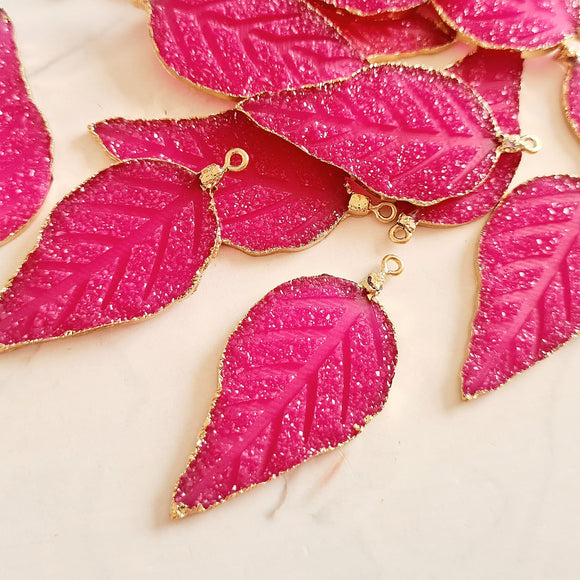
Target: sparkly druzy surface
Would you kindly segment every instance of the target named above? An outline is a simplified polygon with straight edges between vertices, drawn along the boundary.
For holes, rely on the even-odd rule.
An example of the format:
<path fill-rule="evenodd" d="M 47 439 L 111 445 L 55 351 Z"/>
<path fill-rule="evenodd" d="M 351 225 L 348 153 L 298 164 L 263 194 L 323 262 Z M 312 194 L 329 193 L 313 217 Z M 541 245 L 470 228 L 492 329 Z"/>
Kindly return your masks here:
<path fill-rule="evenodd" d="M 553 47 L 566 37 L 575 34 L 578 23 L 578 0 L 506 0 L 436 0 L 432 2 L 439 7 L 444 17 L 455 28 L 477 42 L 491 47 L 530 50 Z"/>
<path fill-rule="evenodd" d="M 518 116 L 523 60 L 520 53 L 512 51 L 500 51 L 481 48 L 447 70 L 463 79 L 484 98 L 492 110 L 501 130 L 507 134 L 519 134 L 520 130 Z M 498 202 L 509 186 L 522 158 L 522 153 L 504 153 L 500 158 L 487 179 L 472 192 L 460 198 L 449 199 L 432 206 L 416 209 L 415 217 L 425 223 L 444 225 L 458 225 L 474 220 L 488 213 Z"/>
<path fill-rule="evenodd" d="M 217 225 L 215 216 L 210 210 L 210 197 L 200 190 L 198 175 L 176 165 L 154 160 L 126 162 L 106 169 L 73 192 L 56 207 L 38 245 L 0 298 L 0 346 L 51 338 L 108 324 L 132 319 L 156 312 L 192 288 L 194 279 L 210 255 L 215 244 Z"/>
<path fill-rule="evenodd" d="M 259 124 L 301 146 L 315 156 L 339 166 L 383 196 L 412 201 L 424 204 L 463 194 L 477 186 L 490 172 L 495 162 L 498 143 L 492 118 L 482 103 L 464 83 L 435 71 L 403 66 L 385 65 L 369 68 L 347 80 L 327 83 L 320 86 L 257 96 L 244 102 L 242 106 Z"/>
<path fill-rule="evenodd" d="M 153 37 L 161 57 L 169 67 L 185 78 L 213 90 L 239 96 L 245 96 L 268 90 L 272 91 L 314 83 L 351 74 L 364 64 L 347 42 L 319 15 L 306 4 L 298 0 L 239 0 L 234 3 L 227 0 L 151 0 L 151 26 Z"/>
<path fill-rule="evenodd" d="M 31 99 L 24 81 L 14 42 L 12 26 L 4 11 L 0 8 L 0 242 L 23 227 L 39 208 L 44 200 L 51 182 L 51 170 L 50 135 L 41 115 Z"/>
<path fill-rule="evenodd" d="M 467 223 L 481 217 L 492 210 L 509 187 L 518 168 L 522 157 L 522 153 L 515 153 L 511 154 L 502 154 L 488 178 L 471 193 L 459 198 L 452 198 L 430 206 L 415 208 L 416 212 L 414 217 L 423 223 L 446 226 L 452 226 Z M 413 210 L 403 209 L 405 213 Z"/>
<path fill-rule="evenodd" d="M 519 134 L 520 129 L 518 117 L 519 113 L 519 104 L 523 66 L 523 59 L 520 53 L 513 51 L 478 48 L 474 53 L 467 56 L 446 70 L 450 73 L 457 75 L 481 95 L 490 107 L 503 133 Z"/>
<path fill-rule="evenodd" d="M 212 162 L 222 163 L 227 150 L 239 146 L 249 154 L 250 162 L 246 169 L 237 173 L 230 172 L 224 178 L 214 195 L 224 241 L 251 252 L 267 252 L 278 248 L 287 249 L 301 247 L 314 241 L 338 223 L 348 209 L 348 198 L 344 189 L 345 172 L 320 162 L 279 137 L 261 129 L 240 111 L 230 111 L 207 118 L 186 120 L 132 121 L 115 119 L 99 123 L 93 127 L 107 149 L 120 159 L 150 157 L 170 160 L 198 171 Z"/>
<path fill-rule="evenodd" d="M 566 176 L 540 177 L 517 188 L 492 216 L 482 235 L 479 254 L 481 281 L 479 308 L 474 321 L 469 354 L 463 369 L 463 393 L 468 397 L 497 388 L 515 374 L 544 358 L 580 330 L 580 179 Z"/>
<path fill-rule="evenodd" d="M 340 8 L 346 9 L 361 14 L 375 14 L 387 11 L 404 11 L 415 7 L 425 3 L 427 0 L 324 0 L 328 3 Z"/>
<path fill-rule="evenodd" d="M 568 120 L 573 129 L 579 137 L 580 135 L 580 62 L 576 59 L 571 66 L 566 83 L 564 87 L 564 94 L 563 94 Z"/>
<path fill-rule="evenodd" d="M 428 4 L 412 9 L 399 12 L 387 12 L 376 15 L 362 16 L 353 13 L 330 5 L 322 0 L 309 0 L 311 5 L 332 22 L 360 54 L 368 58 L 384 54 L 392 55 L 411 54 L 430 51 L 447 45 L 455 39 L 455 32 L 442 22 L 434 8 Z"/>
<path fill-rule="evenodd" d="M 205 435 L 198 444 L 195 456 L 178 482 L 174 501 L 193 509 L 208 508 L 234 493 L 268 480 L 324 450 L 336 447 L 356 435 L 369 418 L 379 412 L 384 405 L 393 376 L 397 353 L 392 326 L 378 304 L 369 300 L 358 285 L 350 281 L 326 275 L 293 280 L 277 287 L 253 307 L 231 337 L 224 352 L 220 376 L 221 392 L 212 410 Z"/>

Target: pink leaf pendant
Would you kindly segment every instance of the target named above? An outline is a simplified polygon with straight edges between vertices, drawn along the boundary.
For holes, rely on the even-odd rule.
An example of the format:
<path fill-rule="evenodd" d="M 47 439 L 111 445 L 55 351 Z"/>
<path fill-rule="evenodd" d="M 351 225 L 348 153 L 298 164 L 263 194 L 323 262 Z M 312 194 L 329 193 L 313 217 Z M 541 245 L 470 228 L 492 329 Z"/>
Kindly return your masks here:
<path fill-rule="evenodd" d="M 431 70 L 399 65 L 372 66 L 347 79 L 296 90 L 256 96 L 243 102 L 240 107 L 260 125 L 302 147 L 312 155 L 345 170 L 371 190 L 384 197 L 409 201 L 418 205 L 427 205 L 452 197 L 465 194 L 477 187 L 491 172 L 499 154 L 501 140 L 498 127 L 487 105 L 464 83 L 449 75 Z"/>
<path fill-rule="evenodd" d="M 512 51 L 500 51 L 488 49 L 479 49 L 446 70 L 464 80 L 485 99 L 495 116 L 502 131 L 508 134 L 518 135 L 520 131 L 518 118 L 523 60 L 520 53 Z M 410 215 L 418 222 L 430 225 L 452 226 L 467 223 L 484 215 L 493 209 L 507 190 L 520 164 L 522 152 L 502 154 L 486 180 L 470 193 L 462 197 L 446 200 L 431 206 L 414 208 L 401 206 L 401 210 Z"/>
<path fill-rule="evenodd" d="M 565 47 L 562 56 L 566 63 L 568 68 L 562 90 L 562 100 L 565 115 L 570 126 L 578 138 L 580 138 L 580 56 L 567 47 Z"/>
<path fill-rule="evenodd" d="M 309 0 L 310 4 L 334 25 L 359 53 L 371 62 L 378 62 L 385 59 L 385 55 L 413 55 L 441 50 L 455 41 L 456 33 L 445 24 L 431 5 L 426 4 L 400 12 L 386 12 L 375 15 L 359 15 L 328 4 L 323 0 Z"/>
<path fill-rule="evenodd" d="M 32 101 L 23 77 L 13 36 L 12 25 L 4 11 L 0 8 L 0 205 L 0 244 L 18 232 L 33 216 L 41 206 L 47 194 L 51 181 L 51 138 L 43 118 Z"/>
<path fill-rule="evenodd" d="M 465 35 L 478 44 L 484 47 L 525 51 L 540 50 L 554 47 L 567 38 L 575 35 L 578 24 L 579 5 L 578 0 L 432 0 L 443 19 L 459 32 Z"/>
<path fill-rule="evenodd" d="M 56 338 L 112 324 L 134 320 L 151 315 L 194 290 L 204 269 L 219 246 L 217 222 L 209 194 L 202 191 L 198 175 L 182 167 L 162 161 L 140 160 L 121 163 L 104 170 L 67 196 L 53 211 L 37 245 L 0 297 L 0 352 L 27 343 Z"/>
<path fill-rule="evenodd" d="M 159 54 L 170 69 L 197 85 L 234 96 L 247 96 L 264 91 L 275 91 L 319 82 L 351 74 L 365 64 L 345 39 L 336 32 L 325 19 L 300 0 L 238 0 L 233 4 L 227 0 L 208 2 L 204 0 L 150 0 L 150 26 Z"/>
<path fill-rule="evenodd" d="M 479 264 L 481 276 L 479 307 L 474 321 L 469 353 L 463 369 L 463 398 L 472 398 L 498 388 L 512 377 L 550 354 L 580 330 L 580 178 L 560 175 L 537 178 L 518 187 L 493 213 L 482 234 L 479 252 Z"/>
<path fill-rule="evenodd" d="M 112 119 L 98 123 L 92 128 L 107 150 L 120 159 L 151 157 L 169 160 L 197 171 L 201 170 L 208 159 L 221 158 L 232 146 L 242 147 L 249 155 L 251 161 L 245 171 L 228 176 L 214 194 L 223 242 L 253 254 L 262 254 L 280 250 L 300 249 L 321 239 L 342 220 L 348 210 L 348 200 L 344 188 L 345 175 L 343 171 L 320 162 L 281 138 L 260 128 L 240 111 L 229 111 L 208 118 L 175 120 L 135 121 Z"/>
<path fill-rule="evenodd" d="M 171 511 L 172 518 L 179 518 L 214 507 L 232 496 L 275 477 L 313 456 L 337 447 L 356 436 L 367 422 L 383 408 L 394 373 L 397 352 L 392 325 L 378 303 L 367 296 L 367 291 L 354 282 L 326 275 L 296 279 L 278 286 L 253 307 L 231 336 L 226 346 L 220 365 L 218 393 L 189 464 L 177 483 Z"/>

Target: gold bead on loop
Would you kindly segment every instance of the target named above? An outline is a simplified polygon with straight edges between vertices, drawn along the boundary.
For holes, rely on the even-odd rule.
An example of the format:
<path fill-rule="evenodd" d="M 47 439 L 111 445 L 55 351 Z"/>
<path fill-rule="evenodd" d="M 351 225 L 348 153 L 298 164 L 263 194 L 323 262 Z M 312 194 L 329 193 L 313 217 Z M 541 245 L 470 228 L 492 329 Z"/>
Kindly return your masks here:
<path fill-rule="evenodd" d="M 217 188 L 221 180 L 227 171 L 232 171 L 236 172 L 245 169 L 249 163 L 249 156 L 245 150 L 239 148 L 235 148 L 230 150 L 226 153 L 224 165 L 221 167 L 214 163 L 204 168 L 200 173 L 200 179 L 202 188 L 207 191 L 211 191 Z M 235 156 L 239 156 L 242 160 L 238 165 L 232 164 L 232 158 Z"/>
<path fill-rule="evenodd" d="M 389 229 L 389 239 L 395 243 L 407 243 L 411 238 L 417 226 L 417 224 L 412 216 L 407 215 L 401 212 L 398 216 L 396 224 Z"/>

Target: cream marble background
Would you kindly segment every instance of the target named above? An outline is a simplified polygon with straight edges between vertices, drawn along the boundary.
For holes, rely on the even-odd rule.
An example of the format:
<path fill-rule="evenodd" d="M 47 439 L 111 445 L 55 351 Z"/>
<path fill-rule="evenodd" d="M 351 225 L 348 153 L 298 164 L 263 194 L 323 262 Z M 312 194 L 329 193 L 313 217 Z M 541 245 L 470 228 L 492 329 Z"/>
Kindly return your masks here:
<path fill-rule="evenodd" d="M 356 441 L 208 513 L 172 523 L 167 515 L 172 488 L 193 446 L 216 386 L 216 365 L 226 337 L 250 306 L 272 287 L 294 276 L 326 272 L 357 280 L 376 267 L 384 254 L 392 251 L 384 227 L 368 218 L 348 220 L 320 244 L 306 252 L 255 258 L 225 247 L 205 274 L 197 293 L 151 321 L 6 353 L 0 357 L 0 573 L 1 579 L 104 579 L 210 578 L 568 579 L 579 578 L 580 481 L 580 341 L 574 341 L 496 393 L 466 404 L 460 401 L 458 375 L 464 354 L 475 297 L 474 254 L 482 221 L 452 230 L 420 229 L 410 245 L 395 249 L 407 263 L 404 275 L 391 281 L 382 298 L 398 331 L 400 360 L 389 404 Z M 111 162 L 86 129 L 87 124 L 110 116 L 151 117 L 204 115 L 229 107 L 227 102 L 194 91 L 167 73 L 154 55 L 143 13 L 126 0 L 0 0 L 14 22 L 21 54 L 36 101 L 52 129 L 55 145 L 54 183 L 42 212 L 20 237 L 0 249 L 0 280 L 7 280 L 31 247 L 50 208 L 71 189 Z M 557 172 L 580 173 L 580 144 L 568 130 L 558 105 L 563 68 L 549 57 L 526 62 L 521 122 L 524 131 L 542 136 L 545 149 L 524 159 L 516 181 Z M 417 62 L 444 63 L 463 53 L 458 49 Z"/>

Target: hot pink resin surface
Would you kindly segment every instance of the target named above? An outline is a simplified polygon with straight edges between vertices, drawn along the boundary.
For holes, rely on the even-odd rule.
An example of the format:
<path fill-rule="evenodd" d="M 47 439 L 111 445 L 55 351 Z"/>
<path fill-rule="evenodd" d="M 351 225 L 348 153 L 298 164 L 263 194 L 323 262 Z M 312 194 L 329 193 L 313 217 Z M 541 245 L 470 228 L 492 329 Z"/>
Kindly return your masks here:
<path fill-rule="evenodd" d="M 475 41 L 485 46 L 521 50 L 532 50 L 553 47 L 567 37 L 575 34 L 578 23 L 579 0 L 433 0 L 443 17 L 455 28 Z"/>
<path fill-rule="evenodd" d="M 217 223 L 215 215 L 210 209 L 210 197 L 200 189 L 198 176 L 184 168 L 162 161 L 143 160 L 126 162 L 106 169 L 71 193 L 55 209 L 36 249 L 31 253 L 10 285 L 0 297 L 0 350 L 25 342 L 48 339 L 152 314 L 192 290 L 216 243 Z"/>
<path fill-rule="evenodd" d="M 348 75 L 365 64 L 347 42 L 319 15 L 305 3 L 298 0 L 238 0 L 234 3 L 227 0 L 151 0 L 151 26 L 153 37 L 161 57 L 169 67 L 186 79 L 213 90 L 237 96 L 247 96 L 263 91 L 273 91 L 310 84 Z"/>
<path fill-rule="evenodd" d="M 572 128 L 579 137 L 580 135 L 580 63 L 577 58 L 571 65 L 563 91 L 563 96 L 567 114 L 568 120 Z"/>
<path fill-rule="evenodd" d="M 518 118 L 519 110 L 519 101 L 523 60 L 520 53 L 512 51 L 500 51 L 488 49 L 480 49 L 446 70 L 456 75 L 466 82 L 482 96 L 490 106 L 499 124 L 501 130 L 507 134 L 519 134 L 520 130 Z M 460 198 L 453 198 L 428 207 L 416 208 L 414 217 L 426 223 L 441 225 L 459 225 L 481 217 L 493 209 L 509 186 L 521 161 L 522 153 L 503 153 L 486 180 L 472 192 Z M 405 209 L 408 213 L 413 210 Z"/>
<path fill-rule="evenodd" d="M 456 33 L 445 24 L 431 5 L 425 4 L 416 8 L 399 12 L 385 12 L 377 15 L 363 16 L 332 6 L 321 0 L 309 0 L 311 5 L 332 22 L 359 53 L 367 58 L 384 54 L 391 55 L 412 54 L 432 51 L 445 46 L 454 41 Z"/>
<path fill-rule="evenodd" d="M 462 197 L 449 199 L 427 207 L 406 207 L 401 206 L 401 210 L 406 213 L 411 213 L 415 219 L 427 224 L 446 226 L 452 226 L 464 224 L 479 218 L 488 213 L 495 207 L 510 185 L 521 161 L 522 153 L 501 154 L 496 165 L 487 179 L 472 192 Z"/>
<path fill-rule="evenodd" d="M 166 159 L 199 171 L 211 162 L 221 163 L 227 151 L 235 147 L 241 147 L 249 154 L 250 162 L 245 171 L 227 174 L 214 194 L 224 242 L 252 252 L 268 252 L 273 250 L 298 248 L 317 240 L 338 223 L 348 209 L 348 199 L 344 186 L 345 172 L 313 159 L 301 150 L 278 137 L 261 129 L 240 111 L 229 111 L 209 118 L 181 120 L 133 121 L 114 119 L 95 124 L 94 130 L 108 150 L 120 159 L 146 157 Z"/>
<path fill-rule="evenodd" d="M 326 0 L 328 3 L 340 8 L 363 14 L 375 14 L 388 11 L 403 11 L 424 4 L 427 0 Z"/>
<path fill-rule="evenodd" d="M 196 448 L 195 456 L 178 482 L 173 501 L 197 512 L 206 509 L 247 488 L 266 481 L 323 451 L 334 448 L 357 435 L 363 425 L 384 406 L 393 376 L 397 354 L 392 326 L 379 306 L 367 298 L 362 288 L 353 282 L 327 275 L 293 280 L 278 286 L 253 307 L 231 337 L 223 354 L 221 372 L 221 391 L 212 409 L 208 426 Z"/>
<path fill-rule="evenodd" d="M 496 210 L 483 232 L 479 254 L 481 281 L 479 308 L 474 321 L 469 354 L 463 369 L 463 394 L 468 398 L 495 389 L 512 377 L 548 355 L 580 330 L 580 179 L 567 176 L 540 177 L 519 187 Z"/>
<path fill-rule="evenodd" d="M 31 99 L 23 77 L 14 42 L 12 25 L 4 11 L 0 8 L 0 243 L 22 228 L 38 210 L 46 197 L 51 181 L 51 139 L 44 120 Z"/>
<path fill-rule="evenodd" d="M 522 74 L 523 70 L 523 59 L 520 53 L 514 51 L 479 48 L 473 53 L 467 56 L 446 70 L 458 76 L 480 94 L 491 108 L 502 132 L 516 134 L 520 131 L 518 116 Z"/>
<path fill-rule="evenodd" d="M 257 96 L 242 103 L 242 108 L 259 124 L 301 146 L 315 156 L 342 168 L 382 196 L 426 204 L 466 193 L 476 187 L 489 174 L 495 163 L 499 143 L 492 115 L 466 84 L 435 71 L 397 65 L 385 65 L 369 68 L 346 80 L 328 83 L 320 86 Z"/>

